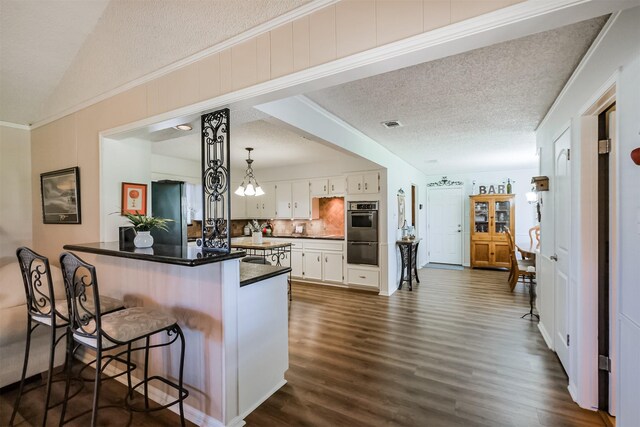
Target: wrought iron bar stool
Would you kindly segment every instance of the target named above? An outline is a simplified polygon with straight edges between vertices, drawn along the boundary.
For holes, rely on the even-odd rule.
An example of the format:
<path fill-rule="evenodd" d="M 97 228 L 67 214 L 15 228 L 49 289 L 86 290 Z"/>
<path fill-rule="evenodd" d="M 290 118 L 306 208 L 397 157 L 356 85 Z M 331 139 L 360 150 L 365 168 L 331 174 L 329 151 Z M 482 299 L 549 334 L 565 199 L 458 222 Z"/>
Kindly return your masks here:
<path fill-rule="evenodd" d="M 23 392 L 28 366 L 30 352 L 31 336 L 38 326 L 49 326 L 51 339 L 47 382 L 46 387 L 45 408 L 42 425 L 46 425 L 48 410 L 62 402 L 50 406 L 51 388 L 55 356 L 55 350 L 57 345 L 66 334 L 58 336 L 58 330 L 69 327 L 69 307 L 66 299 L 58 299 L 55 290 L 48 258 L 38 254 L 26 247 L 19 247 L 16 252 L 24 284 L 27 306 L 27 333 L 23 368 L 18 393 L 9 424 L 13 426 Z M 107 297 L 102 300 L 102 309 L 107 313 L 124 307 L 123 302 Z M 65 357 L 65 366 L 71 361 Z M 93 301 L 88 301 L 88 304 L 93 304 Z"/>
<path fill-rule="evenodd" d="M 128 387 L 125 405 L 132 411 L 148 412 L 168 408 L 178 402 L 181 424 L 185 425 L 183 402 L 190 394 L 183 386 L 183 375 L 185 348 L 185 338 L 175 317 L 159 309 L 140 307 L 133 307 L 110 313 L 102 313 L 96 270 L 94 266 L 85 262 L 72 253 L 64 252 L 59 257 L 72 315 L 71 334 L 75 342 L 96 352 L 96 367 L 92 408 L 91 426 L 97 426 L 101 381 L 101 374 L 112 361 L 126 355 L 126 364 L 131 365 L 131 352 L 144 350 L 144 378 L 136 385 L 132 387 L 131 370 L 126 370 Z M 181 343 L 178 380 L 178 384 L 157 375 L 149 377 L 149 349 L 168 346 L 179 339 Z M 177 391 L 177 399 L 161 406 L 149 408 L 148 387 L 151 380 L 158 380 Z M 132 403 L 133 393 L 139 386 L 143 386 L 144 408 L 135 407 Z M 70 367 L 68 366 L 64 400 L 60 424 L 65 424 L 65 417 L 70 381 Z M 165 333 L 169 341 L 151 345 L 150 338 Z M 144 340 L 144 347 L 132 347 L 135 341 Z M 99 303 L 87 307 L 86 301 L 90 298 Z M 107 355 L 105 351 L 113 351 L 118 353 Z M 106 363 L 102 364 L 103 358 L 108 359 Z"/>

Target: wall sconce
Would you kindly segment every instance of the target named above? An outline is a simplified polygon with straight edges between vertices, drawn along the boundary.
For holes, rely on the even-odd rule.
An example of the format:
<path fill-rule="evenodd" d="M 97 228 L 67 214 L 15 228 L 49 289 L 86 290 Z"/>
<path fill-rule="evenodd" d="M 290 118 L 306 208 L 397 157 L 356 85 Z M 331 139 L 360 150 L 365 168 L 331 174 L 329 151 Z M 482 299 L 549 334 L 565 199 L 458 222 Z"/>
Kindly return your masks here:
<path fill-rule="evenodd" d="M 640 147 L 638 147 L 631 151 L 630 156 L 633 161 L 635 164 L 640 166 Z"/>

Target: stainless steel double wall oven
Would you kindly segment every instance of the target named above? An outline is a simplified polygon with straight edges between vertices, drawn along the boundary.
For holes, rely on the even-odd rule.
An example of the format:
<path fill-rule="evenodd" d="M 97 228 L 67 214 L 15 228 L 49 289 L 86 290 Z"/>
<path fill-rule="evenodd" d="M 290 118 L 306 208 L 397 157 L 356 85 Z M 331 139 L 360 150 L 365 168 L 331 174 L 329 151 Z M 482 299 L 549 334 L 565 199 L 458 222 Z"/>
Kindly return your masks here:
<path fill-rule="evenodd" d="M 347 262 L 350 264 L 355 264 L 378 265 L 378 201 L 368 201 L 366 202 L 349 202 L 347 214 Z"/>

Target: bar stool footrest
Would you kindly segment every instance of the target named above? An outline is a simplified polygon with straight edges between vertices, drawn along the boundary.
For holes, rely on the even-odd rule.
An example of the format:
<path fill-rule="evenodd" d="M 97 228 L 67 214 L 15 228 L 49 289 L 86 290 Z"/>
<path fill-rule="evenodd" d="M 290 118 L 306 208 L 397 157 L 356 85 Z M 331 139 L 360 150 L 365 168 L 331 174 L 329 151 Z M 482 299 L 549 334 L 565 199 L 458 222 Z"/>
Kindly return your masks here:
<path fill-rule="evenodd" d="M 177 384 L 163 377 L 157 376 L 153 376 L 145 380 L 139 382 L 139 383 L 132 387 L 132 391 L 145 384 L 149 384 L 153 380 L 157 380 L 162 382 L 171 387 L 179 393 L 179 395 L 175 400 L 160 406 L 156 406 L 152 408 L 148 407 L 140 408 L 133 404 L 129 392 L 125 399 L 125 406 L 130 410 L 136 412 L 151 412 L 165 409 L 178 403 L 185 400 L 189 395 L 189 391 L 183 387 L 182 388 Z M 142 392 L 141 394 L 144 399 L 144 395 Z"/>

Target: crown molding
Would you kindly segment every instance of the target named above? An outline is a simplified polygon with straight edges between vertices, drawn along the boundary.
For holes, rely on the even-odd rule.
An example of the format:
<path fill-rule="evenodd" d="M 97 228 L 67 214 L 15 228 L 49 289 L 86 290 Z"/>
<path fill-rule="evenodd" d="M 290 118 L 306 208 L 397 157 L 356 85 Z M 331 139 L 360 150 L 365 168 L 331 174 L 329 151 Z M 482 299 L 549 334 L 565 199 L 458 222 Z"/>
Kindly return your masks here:
<path fill-rule="evenodd" d="M 361 71 L 364 67 L 375 67 L 378 74 L 492 44 L 491 32 L 514 31 L 514 38 L 549 29 L 608 13 L 613 9 L 635 3 L 639 0 L 613 0 L 607 3 L 591 0 L 565 0 L 547 1 L 529 0 L 476 17 L 368 50 L 235 91 L 136 122 L 137 126 L 146 125 L 184 115 L 192 114 L 284 90 L 320 79 L 332 79 L 332 85 L 372 75 Z M 37 128 L 103 100 L 166 74 L 284 23 L 334 3 L 339 0 L 318 0 L 305 8 L 301 7 L 266 24 L 202 52 L 79 105 L 64 112 L 33 124 L 32 129 Z M 454 44 L 451 52 L 440 52 L 449 42 Z M 133 129 L 134 123 L 116 128 L 121 131 Z M 115 129 L 109 129 L 103 136 L 114 134 Z M 549 15 L 556 12 L 560 13 L 558 19 Z M 531 25 L 537 25 L 536 30 L 531 29 Z M 538 24 L 526 23 L 531 20 Z"/>
<path fill-rule="evenodd" d="M 17 129 L 30 131 L 32 128 L 31 126 L 9 122 L 4 121 L 0 121 L 0 126 L 5 127 L 13 128 Z"/>
<path fill-rule="evenodd" d="M 340 1 L 341 0 L 312 0 L 311 2 L 290 11 L 215 45 L 159 69 L 85 101 L 61 112 L 37 121 L 33 124 L 32 128 L 40 127 L 73 113 L 133 88 L 144 84 L 194 63 L 204 58 L 212 55 L 264 33 L 268 32 L 282 25 L 312 13 Z"/>

